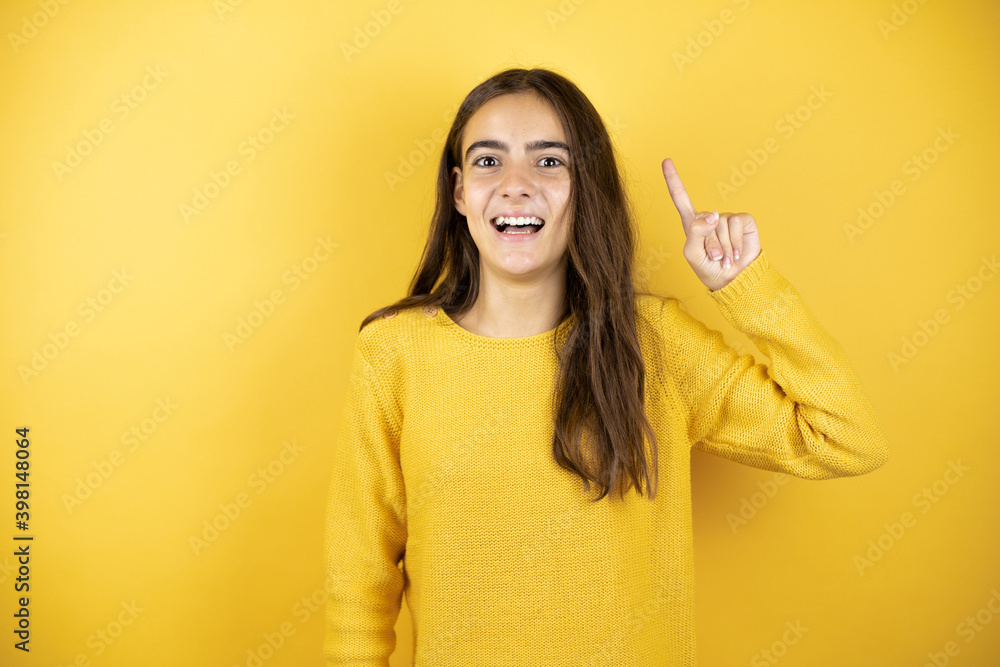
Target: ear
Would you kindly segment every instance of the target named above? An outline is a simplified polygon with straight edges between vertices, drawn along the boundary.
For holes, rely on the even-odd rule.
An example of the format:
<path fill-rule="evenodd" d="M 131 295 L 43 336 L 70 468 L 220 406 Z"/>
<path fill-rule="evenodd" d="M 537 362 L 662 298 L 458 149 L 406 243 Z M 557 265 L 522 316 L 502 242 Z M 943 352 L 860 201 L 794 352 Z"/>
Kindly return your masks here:
<path fill-rule="evenodd" d="M 453 198 L 455 207 L 458 212 L 464 216 L 467 216 L 464 195 L 464 191 L 462 183 L 462 172 L 460 168 L 455 166 L 452 171 Z"/>

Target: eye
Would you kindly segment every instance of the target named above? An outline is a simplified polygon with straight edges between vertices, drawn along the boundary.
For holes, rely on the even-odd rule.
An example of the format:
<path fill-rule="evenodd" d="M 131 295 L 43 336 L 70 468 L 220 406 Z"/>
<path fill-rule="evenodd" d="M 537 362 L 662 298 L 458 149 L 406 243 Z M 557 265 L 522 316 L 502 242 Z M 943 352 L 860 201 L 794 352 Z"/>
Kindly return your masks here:
<path fill-rule="evenodd" d="M 491 160 L 495 163 L 496 159 L 492 156 L 484 155 L 473 161 L 473 164 L 477 166 L 488 167 L 495 166 L 495 164 L 480 164 L 482 160 Z M 544 166 L 556 167 L 564 164 L 562 160 L 555 157 L 549 156 L 541 159 L 542 162 L 549 160 L 553 161 L 557 164 L 543 165 Z"/>

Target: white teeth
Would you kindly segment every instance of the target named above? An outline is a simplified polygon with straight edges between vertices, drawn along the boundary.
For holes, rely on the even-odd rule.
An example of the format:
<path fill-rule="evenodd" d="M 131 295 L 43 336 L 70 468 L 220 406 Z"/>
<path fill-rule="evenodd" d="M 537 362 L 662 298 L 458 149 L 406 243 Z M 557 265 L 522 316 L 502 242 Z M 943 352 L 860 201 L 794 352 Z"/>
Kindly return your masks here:
<path fill-rule="evenodd" d="M 533 216 L 523 217 L 510 217 L 500 216 L 493 221 L 498 225 L 503 224 L 519 226 L 527 225 L 528 224 L 541 225 L 542 221 L 538 218 Z"/>

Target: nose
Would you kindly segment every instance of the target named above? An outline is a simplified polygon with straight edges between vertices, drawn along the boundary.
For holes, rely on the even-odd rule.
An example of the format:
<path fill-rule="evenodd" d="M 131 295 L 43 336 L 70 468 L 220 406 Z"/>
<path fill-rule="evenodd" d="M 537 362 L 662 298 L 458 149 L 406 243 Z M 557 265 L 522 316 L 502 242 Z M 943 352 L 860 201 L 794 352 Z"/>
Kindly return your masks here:
<path fill-rule="evenodd" d="M 511 196 L 515 197 L 522 195 L 530 197 L 534 194 L 534 185 L 533 176 L 529 165 L 524 164 L 523 161 L 512 159 L 504 170 L 499 187 L 499 194 L 503 196 Z"/>

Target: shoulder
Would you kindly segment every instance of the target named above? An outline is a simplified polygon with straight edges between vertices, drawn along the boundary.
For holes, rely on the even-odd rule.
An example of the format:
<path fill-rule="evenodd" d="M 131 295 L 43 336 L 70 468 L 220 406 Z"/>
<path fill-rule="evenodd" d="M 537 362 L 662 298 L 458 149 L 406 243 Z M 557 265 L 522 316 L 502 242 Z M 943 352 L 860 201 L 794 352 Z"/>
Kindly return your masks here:
<path fill-rule="evenodd" d="M 658 330 L 662 331 L 665 326 L 669 327 L 671 323 L 686 316 L 690 317 L 682 307 L 681 301 L 674 297 L 655 294 L 641 294 L 636 297 L 636 321 L 645 321 Z"/>
<path fill-rule="evenodd" d="M 377 370 L 394 363 L 413 348 L 413 343 L 431 318 L 419 307 L 414 306 L 401 309 L 393 313 L 377 317 L 366 324 L 357 334 L 355 347 L 369 364 Z"/>
<path fill-rule="evenodd" d="M 654 295 L 640 295 L 637 299 L 637 310 L 653 322 L 657 322 L 662 326 L 668 326 L 673 323 L 690 321 L 694 318 L 690 313 L 686 304 L 676 297 L 652 294 Z"/>
<path fill-rule="evenodd" d="M 675 297 L 659 295 L 641 295 L 637 300 L 637 323 L 640 329 L 644 326 L 639 321 L 644 319 L 648 324 L 650 335 L 660 349 L 670 348 L 676 351 L 685 350 L 692 351 L 702 345 L 711 334 L 711 330 L 700 320 L 690 313 L 686 304 L 681 300 Z"/>
<path fill-rule="evenodd" d="M 660 318 L 662 309 L 666 301 L 672 298 L 656 294 L 640 294 L 636 296 L 635 305 L 637 318 L 646 319 L 654 322 Z"/>
<path fill-rule="evenodd" d="M 650 354 L 657 355 L 664 347 L 665 342 L 663 312 L 670 297 L 654 294 L 638 294 L 635 300 L 635 315 L 636 331 L 642 345 Z"/>

